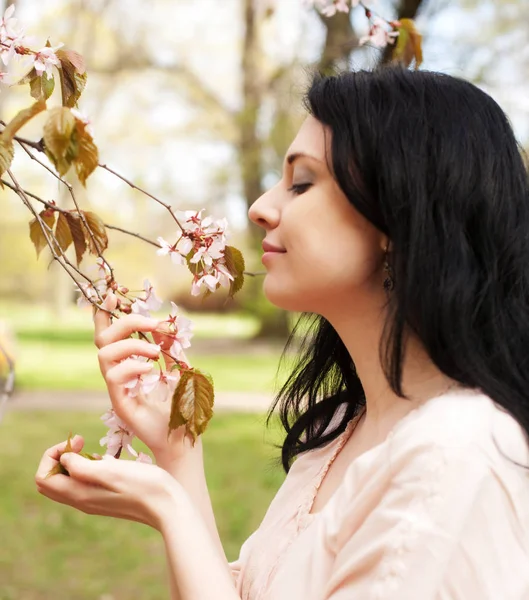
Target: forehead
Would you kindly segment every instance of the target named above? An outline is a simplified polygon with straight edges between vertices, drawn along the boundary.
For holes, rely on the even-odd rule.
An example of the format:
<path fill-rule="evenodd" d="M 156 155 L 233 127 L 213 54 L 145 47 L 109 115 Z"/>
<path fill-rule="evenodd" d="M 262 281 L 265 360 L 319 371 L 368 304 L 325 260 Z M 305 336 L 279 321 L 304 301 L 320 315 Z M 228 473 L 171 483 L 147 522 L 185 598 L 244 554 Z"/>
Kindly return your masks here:
<path fill-rule="evenodd" d="M 321 122 L 309 115 L 302 124 L 296 136 L 289 147 L 287 154 L 304 153 L 311 155 L 325 163 L 326 151 L 326 146 L 329 146 L 330 140 L 330 132 L 327 131 Z"/>

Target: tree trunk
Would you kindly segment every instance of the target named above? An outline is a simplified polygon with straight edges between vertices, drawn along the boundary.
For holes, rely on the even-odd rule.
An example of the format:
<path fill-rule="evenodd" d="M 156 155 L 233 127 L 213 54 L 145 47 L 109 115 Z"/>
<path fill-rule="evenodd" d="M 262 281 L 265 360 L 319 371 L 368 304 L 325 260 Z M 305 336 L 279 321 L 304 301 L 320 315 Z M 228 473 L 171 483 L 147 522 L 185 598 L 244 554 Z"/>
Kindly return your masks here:
<path fill-rule="evenodd" d="M 263 144 L 258 131 L 259 110 L 262 104 L 263 88 L 261 80 L 260 65 L 261 60 L 254 0 L 243 0 L 245 32 L 243 43 L 241 67 L 242 68 L 243 106 L 238 116 L 239 134 L 238 154 L 244 195 L 248 207 L 265 192 L 262 183 L 263 171 Z M 286 338 L 289 332 L 288 327 L 287 313 L 264 303 L 262 297 L 262 278 L 247 278 L 247 285 L 250 298 L 249 302 L 253 312 L 258 314 L 261 326 L 256 336 L 267 338 Z M 249 227 L 249 236 L 252 249 L 261 250 L 262 229 L 250 222 Z"/>
<path fill-rule="evenodd" d="M 345 70 L 348 68 L 350 55 L 353 49 L 358 46 L 358 39 L 352 27 L 349 14 L 340 12 L 335 14 L 332 18 L 327 18 L 319 15 L 322 22 L 326 28 L 326 36 L 323 51 L 318 64 L 318 71 L 323 74 L 331 74 L 339 70 Z"/>

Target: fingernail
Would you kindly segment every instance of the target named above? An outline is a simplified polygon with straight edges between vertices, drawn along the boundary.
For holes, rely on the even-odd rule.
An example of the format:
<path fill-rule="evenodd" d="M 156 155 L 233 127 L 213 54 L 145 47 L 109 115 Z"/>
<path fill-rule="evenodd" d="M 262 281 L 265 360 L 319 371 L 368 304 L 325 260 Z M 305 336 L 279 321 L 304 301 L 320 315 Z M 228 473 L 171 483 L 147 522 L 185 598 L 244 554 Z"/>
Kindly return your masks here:
<path fill-rule="evenodd" d="M 152 344 L 152 346 L 153 350 L 157 352 L 157 353 L 161 352 L 161 347 L 160 345 Z"/>

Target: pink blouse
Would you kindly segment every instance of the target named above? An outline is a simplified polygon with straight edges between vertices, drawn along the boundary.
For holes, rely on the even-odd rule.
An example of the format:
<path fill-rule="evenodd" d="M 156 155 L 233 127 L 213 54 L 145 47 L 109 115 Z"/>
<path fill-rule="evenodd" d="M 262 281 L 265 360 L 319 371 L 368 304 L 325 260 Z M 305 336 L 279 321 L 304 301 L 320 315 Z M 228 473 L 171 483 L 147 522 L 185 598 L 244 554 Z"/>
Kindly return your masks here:
<path fill-rule="evenodd" d="M 424 403 L 400 420 L 385 441 L 351 461 L 341 484 L 321 512 L 309 514 L 317 491 L 331 464 L 353 431 L 353 420 L 341 436 L 324 447 L 299 455 L 269 508 L 259 528 L 243 543 L 239 559 L 230 565 L 242 600 L 529 600 L 529 470 L 516 465 L 512 461 L 529 466 L 529 448 L 519 424 L 478 390 L 455 389 Z"/>

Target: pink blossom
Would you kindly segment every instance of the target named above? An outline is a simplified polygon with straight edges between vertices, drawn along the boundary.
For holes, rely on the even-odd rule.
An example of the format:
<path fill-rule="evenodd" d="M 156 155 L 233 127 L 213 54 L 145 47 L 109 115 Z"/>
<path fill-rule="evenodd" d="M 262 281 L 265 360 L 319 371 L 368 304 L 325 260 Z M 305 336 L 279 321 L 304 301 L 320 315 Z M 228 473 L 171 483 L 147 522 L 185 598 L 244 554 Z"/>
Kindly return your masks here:
<path fill-rule="evenodd" d="M 102 280 L 95 281 L 95 288 L 93 283 L 81 282 L 77 282 L 77 291 L 81 292 L 81 294 L 77 301 L 77 305 L 80 307 L 89 307 L 93 305 L 87 298 L 94 300 L 95 302 L 99 302 L 98 292 L 102 298 L 107 292 L 107 286 L 106 281 Z M 83 290 L 84 294 L 80 291 Z"/>
<path fill-rule="evenodd" d="M 230 272 L 229 272 L 224 264 L 218 262 L 214 265 L 217 272 L 217 277 L 220 284 L 224 287 L 229 287 L 231 282 L 235 279 Z"/>
<path fill-rule="evenodd" d="M 156 251 L 157 254 L 161 256 L 166 255 L 170 255 L 172 262 L 179 265 L 185 265 L 185 260 L 175 245 L 171 245 L 165 240 L 161 237 L 158 237 L 157 240 L 161 247 L 161 248 Z"/>
<path fill-rule="evenodd" d="M 369 35 L 361 37 L 358 44 L 362 45 L 368 43 L 380 48 L 384 48 L 389 44 L 393 44 L 399 33 L 398 31 L 389 31 L 385 28 L 387 24 L 383 19 L 376 17 L 371 28 L 370 27 Z"/>
<path fill-rule="evenodd" d="M 13 4 L 6 9 L 2 18 L 0 21 L 0 35 L 3 41 L 4 38 L 10 38 L 16 36 L 15 28 L 18 22 L 16 18 L 12 18 L 15 11 L 15 5 Z"/>
<path fill-rule="evenodd" d="M 212 239 L 210 243 L 206 245 L 202 245 L 193 256 L 190 260 L 191 263 L 197 263 L 201 260 L 207 266 L 211 266 L 214 260 L 224 257 L 224 251 L 225 245 L 219 240 Z"/>
<path fill-rule="evenodd" d="M 113 409 L 109 409 L 100 419 L 108 426 L 109 430 L 105 436 L 100 441 L 100 446 L 107 446 L 107 454 L 115 456 L 124 448 L 131 456 L 137 456 L 136 452 L 132 447 L 131 443 L 135 435 L 130 429 L 115 413 Z"/>
<path fill-rule="evenodd" d="M 148 455 L 142 452 L 139 452 L 137 457 L 136 462 L 146 463 L 147 464 L 151 464 L 153 463 L 152 458 Z"/>
<path fill-rule="evenodd" d="M 150 283 L 148 279 L 144 279 L 144 284 L 145 298 L 138 298 L 132 303 L 131 308 L 133 312 L 139 314 L 150 317 L 150 311 L 156 311 L 162 306 L 163 302 L 156 295 L 153 287 Z"/>
<path fill-rule="evenodd" d="M 176 359 L 185 347 L 186 349 L 192 345 L 190 341 L 194 334 L 192 333 L 193 326 L 192 321 L 181 315 L 178 315 L 178 306 L 173 302 L 171 302 L 172 310 L 167 321 L 171 327 L 174 340 L 170 352 Z"/>
<path fill-rule="evenodd" d="M 60 66 L 60 61 L 56 55 L 55 52 L 64 45 L 62 43 L 55 47 L 45 47 L 36 52 L 34 66 L 36 72 L 40 77 L 45 71 L 48 77 L 53 77 L 53 66 Z"/>
<path fill-rule="evenodd" d="M 193 281 L 192 286 L 191 294 L 195 296 L 200 295 L 201 291 L 201 287 L 204 285 L 212 292 L 216 291 L 217 285 L 219 283 L 219 279 L 209 273 L 204 276 L 197 278 Z"/>

